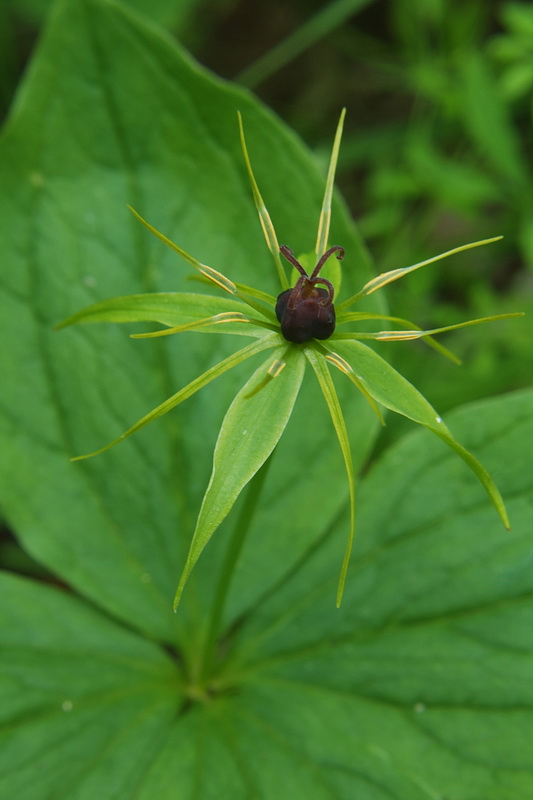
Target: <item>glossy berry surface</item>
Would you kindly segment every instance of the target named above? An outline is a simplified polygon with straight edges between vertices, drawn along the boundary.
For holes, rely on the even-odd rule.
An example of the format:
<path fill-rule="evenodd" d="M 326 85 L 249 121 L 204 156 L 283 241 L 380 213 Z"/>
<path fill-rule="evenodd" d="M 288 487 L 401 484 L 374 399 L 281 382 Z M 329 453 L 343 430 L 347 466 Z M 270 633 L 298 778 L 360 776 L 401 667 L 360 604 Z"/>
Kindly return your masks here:
<path fill-rule="evenodd" d="M 336 251 L 339 261 L 344 257 L 344 248 L 335 245 L 323 254 L 310 277 L 290 249 L 283 245 L 279 250 L 299 272 L 301 276 L 294 287 L 286 290 L 278 296 L 275 310 L 284 338 L 292 342 L 301 344 L 312 338 L 323 339 L 329 338 L 334 333 L 336 317 L 333 303 L 334 291 L 332 284 L 327 280 L 319 276 L 319 271 L 330 256 Z M 325 288 L 318 287 L 317 284 L 322 284 Z"/>
<path fill-rule="evenodd" d="M 332 303 L 320 304 L 328 300 L 328 293 L 325 289 L 312 287 L 308 296 L 303 298 L 302 293 L 289 305 L 291 298 L 296 289 L 289 289 L 281 293 L 278 297 L 275 310 L 277 317 L 280 322 L 283 335 L 289 342 L 302 343 L 312 338 L 323 339 L 329 338 L 335 330 L 335 310 Z"/>

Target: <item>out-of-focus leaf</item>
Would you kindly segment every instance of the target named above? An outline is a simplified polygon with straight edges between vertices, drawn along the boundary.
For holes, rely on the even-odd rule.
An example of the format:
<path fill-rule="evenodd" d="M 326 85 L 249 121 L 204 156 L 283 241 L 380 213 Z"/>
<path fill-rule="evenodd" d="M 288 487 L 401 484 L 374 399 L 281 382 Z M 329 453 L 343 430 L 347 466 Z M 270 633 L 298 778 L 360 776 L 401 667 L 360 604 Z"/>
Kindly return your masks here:
<path fill-rule="evenodd" d="M 176 31 L 180 29 L 186 22 L 196 0 L 120 0 L 123 4 L 142 14 L 146 14 L 147 18 L 152 21 Z M 52 0 L 3 0 L 15 8 L 18 14 L 38 23 L 44 22 L 53 5 Z"/>
<path fill-rule="evenodd" d="M 514 184 L 516 188 L 523 186 L 527 172 L 527 168 L 520 150 L 520 146 L 506 106 L 491 75 L 487 62 L 478 54 L 472 53 L 461 61 L 462 77 L 461 82 L 464 118 L 473 141 L 499 175 Z"/>

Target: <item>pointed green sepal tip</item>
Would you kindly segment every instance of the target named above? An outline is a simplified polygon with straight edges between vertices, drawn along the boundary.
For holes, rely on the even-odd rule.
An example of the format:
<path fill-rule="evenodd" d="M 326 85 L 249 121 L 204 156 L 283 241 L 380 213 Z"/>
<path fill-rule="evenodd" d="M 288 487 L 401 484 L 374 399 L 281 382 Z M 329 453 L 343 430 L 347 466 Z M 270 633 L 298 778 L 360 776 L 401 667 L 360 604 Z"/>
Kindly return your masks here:
<path fill-rule="evenodd" d="M 181 579 L 177 589 L 175 595 L 172 608 L 174 613 L 177 613 L 178 608 L 181 598 L 184 586 L 188 577 L 188 573 L 186 574 L 184 573 Z"/>
<path fill-rule="evenodd" d="M 110 449 L 158 418 L 162 416 L 190 397 L 213 380 L 250 357 L 268 349 L 275 347 L 279 341 L 277 335 L 268 334 L 224 359 L 203 373 L 140 419 L 125 432 L 101 448 L 88 454 L 77 456 L 70 460 L 75 461 L 84 460 L 100 454 Z"/>
<path fill-rule="evenodd" d="M 279 253 L 279 246 L 277 237 L 274 226 L 258 186 L 252 167 L 247 148 L 244 131 L 244 127 L 241 113 L 238 111 L 237 113 L 241 146 L 254 201 L 260 224 L 267 246 L 273 257 L 274 264 L 283 290 L 289 288 L 289 283 Z"/>
<path fill-rule="evenodd" d="M 337 306 L 337 312 L 341 312 L 346 310 L 363 297 L 371 294 L 392 282 L 397 280 L 410 273 L 421 268 L 465 251 L 496 242 L 504 238 L 502 235 L 462 245 L 410 266 L 391 270 L 376 276 L 364 285 L 359 291 Z"/>
<path fill-rule="evenodd" d="M 325 189 L 319 221 L 315 248 L 315 252 L 318 258 L 326 251 L 328 243 L 329 234 L 331 219 L 331 209 L 334 183 L 337 164 L 343 130 L 346 108 L 343 108 L 340 115 L 336 131 L 331 155 L 328 170 Z"/>

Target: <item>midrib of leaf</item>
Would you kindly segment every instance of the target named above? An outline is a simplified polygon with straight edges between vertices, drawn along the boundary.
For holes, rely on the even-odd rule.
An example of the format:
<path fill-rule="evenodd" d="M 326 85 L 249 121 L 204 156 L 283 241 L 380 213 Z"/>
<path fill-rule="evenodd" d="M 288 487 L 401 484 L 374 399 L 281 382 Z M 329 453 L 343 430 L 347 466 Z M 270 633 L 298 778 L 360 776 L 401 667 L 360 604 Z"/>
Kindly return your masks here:
<path fill-rule="evenodd" d="M 267 739 L 274 745 L 276 749 L 284 753 L 285 757 L 289 755 L 296 761 L 299 767 L 304 769 L 307 774 L 311 785 L 319 784 L 325 793 L 322 799 L 328 796 L 333 800 L 338 800 L 338 794 L 320 775 L 317 769 L 317 763 L 313 760 L 311 756 L 302 749 L 297 748 L 289 738 L 277 728 L 270 725 L 258 714 L 242 709 L 241 711 L 242 717 L 257 728 L 260 732 L 260 741 Z M 249 796 L 255 796 L 255 788 L 257 785 L 257 781 L 253 782 L 254 794 Z M 302 684 L 297 684 L 298 688 L 302 688 Z"/>
<path fill-rule="evenodd" d="M 240 678 L 253 684 L 256 674 L 262 683 L 265 679 L 262 671 L 295 660 L 327 652 L 332 647 L 368 642 L 381 637 L 385 626 L 390 630 L 413 629 L 420 627 L 444 625 L 460 620 L 473 619 L 490 611 L 519 605 L 532 596 L 524 593 L 483 603 L 476 600 L 475 604 L 418 618 L 400 619 L 401 607 L 377 623 L 375 628 L 365 629 L 359 633 L 354 631 L 331 637 L 324 641 L 322 634 L 315 640 L 267 657 L 260 654 L 256 661 L 255 654 L 259 653 L 263 644 L 274 637 L 278 631 L 291 626 L 305 610 L 315 604 L 319 598 L 325 598 L 335 580 L 333 573 L 330 577 L 321 579 L 301 593 L 296 601 L 284 605 L 273 620 L 263 624 L 260 632 L 246 630 L 246 622 L 238 637 L 239 643 L 236 669 Z M 449 516 L 449 510 L 445 510 L 437 516 L 393 538 L 381 540 L 361 555 L 357 554 L 353 566 L 354 580 L 357 581 L 359 571 L 377 561 L 382 555 L 403 547 L 406 541 L 414 541 L 427 535 L 427 528 L 442 525 Z M 326 531 L 322 539 L 295 565 L 293 569 L 259 599 L 254 607 L 259 611 L 284 587 L 305 564 L 328 541 L 331 531 Z M 436 452 L 432 461 L 426 462 L 421 468 L 425 473 L 432 464 L 453 463 L 456 459 L 451 451 L 440 453 Z M 483 496 L 462 511 L 466 517 L 488 507 Z M 409 602 L 442 585 L 446 578 L 441 581 L 434 582 L 429 590 L 426 586 L 415 594 L 409 595 Z M 508 547 L 507 534 L 503 534 L 502 547 Z M 346 512 L 339 512 L 339 518 L 344 517 Z M 253 619 L 253 608 L 248 616 Z M 405 595 L 399 599 L 404 603 Z M 500 438 L 499 432 L 494 438 Z"/>
<path fill-rule="evenodd" d="M 239 643 L 237 674 L 240 681 L 249 685 L 286 683 L 290 685 L 302 686 L 296 679 L 268 675 L 268 670 L 330 652 L 334 648 L 368 643 L 382 638 L 385 629 L 389 632 L 448 625 L 460 621 L 475 619 L 494 610 L 517 607 L 532 599 L 531 593 L 525 593 L 510 597 L 501 598 L 492 602 L 481 603 L 436 614 L 403 620 L 393 615 L 381 620 L 375 628 L 348 632 L 338 636 L 330 636 L 325 639 L 321 630 L 316 640 L 281 650 L 272 655 L 262 655 L 254 662 L 253 653 L 259 651 L 262 643 L 268 641 L 277 631 L 289 626 L 319 595 L 323 596 L 333 582 L 333 577 L 316 584 L 298 603 L 287 607 L 284 614 L 260 633 Z M 523 648 L 516 649 L 478 637 L 463 630 L 461 635 L 478 643 L 500 651 L 524 654 Z M 410 603 L 446 582 L 444 578 L 429 589 L 426 587 L 408 597 Z M 357 561 L 357 567 L 373 559 L 369 556 Z M 471 705 L 464 704 L 451 707 L 470 709 Z M 325 688 L 320 684 L 310 684 L 318 689 Z M 326 692 L 335 691 L 329 685 Z M 395 540 L 400 545 L 403 540 Z M 407 598 L 401 597 L 403 603 Z M 380 550 L 390 549 L 385 547 Z"/>

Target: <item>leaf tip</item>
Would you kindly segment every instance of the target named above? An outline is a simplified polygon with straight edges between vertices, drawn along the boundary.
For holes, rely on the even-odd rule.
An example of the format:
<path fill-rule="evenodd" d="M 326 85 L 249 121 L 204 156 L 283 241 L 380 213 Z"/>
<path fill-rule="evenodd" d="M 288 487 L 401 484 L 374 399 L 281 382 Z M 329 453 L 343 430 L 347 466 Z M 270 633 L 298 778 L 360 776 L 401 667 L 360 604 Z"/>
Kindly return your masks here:
<path fill-rule="evenodd" d="M 344 583 L 345 581 L 341 579 L 338 586 L 336 600 L 336 607 L 338 610 L 341 606 L 344 592 Z"/>
<path fill-rule="evenodd" d="M 179 585 L 176 591 L 173 602 L 172 607 L 173 613 L 177 613 L 178 607 L 180 603 L 183 589 L 183 579 Z"/>

